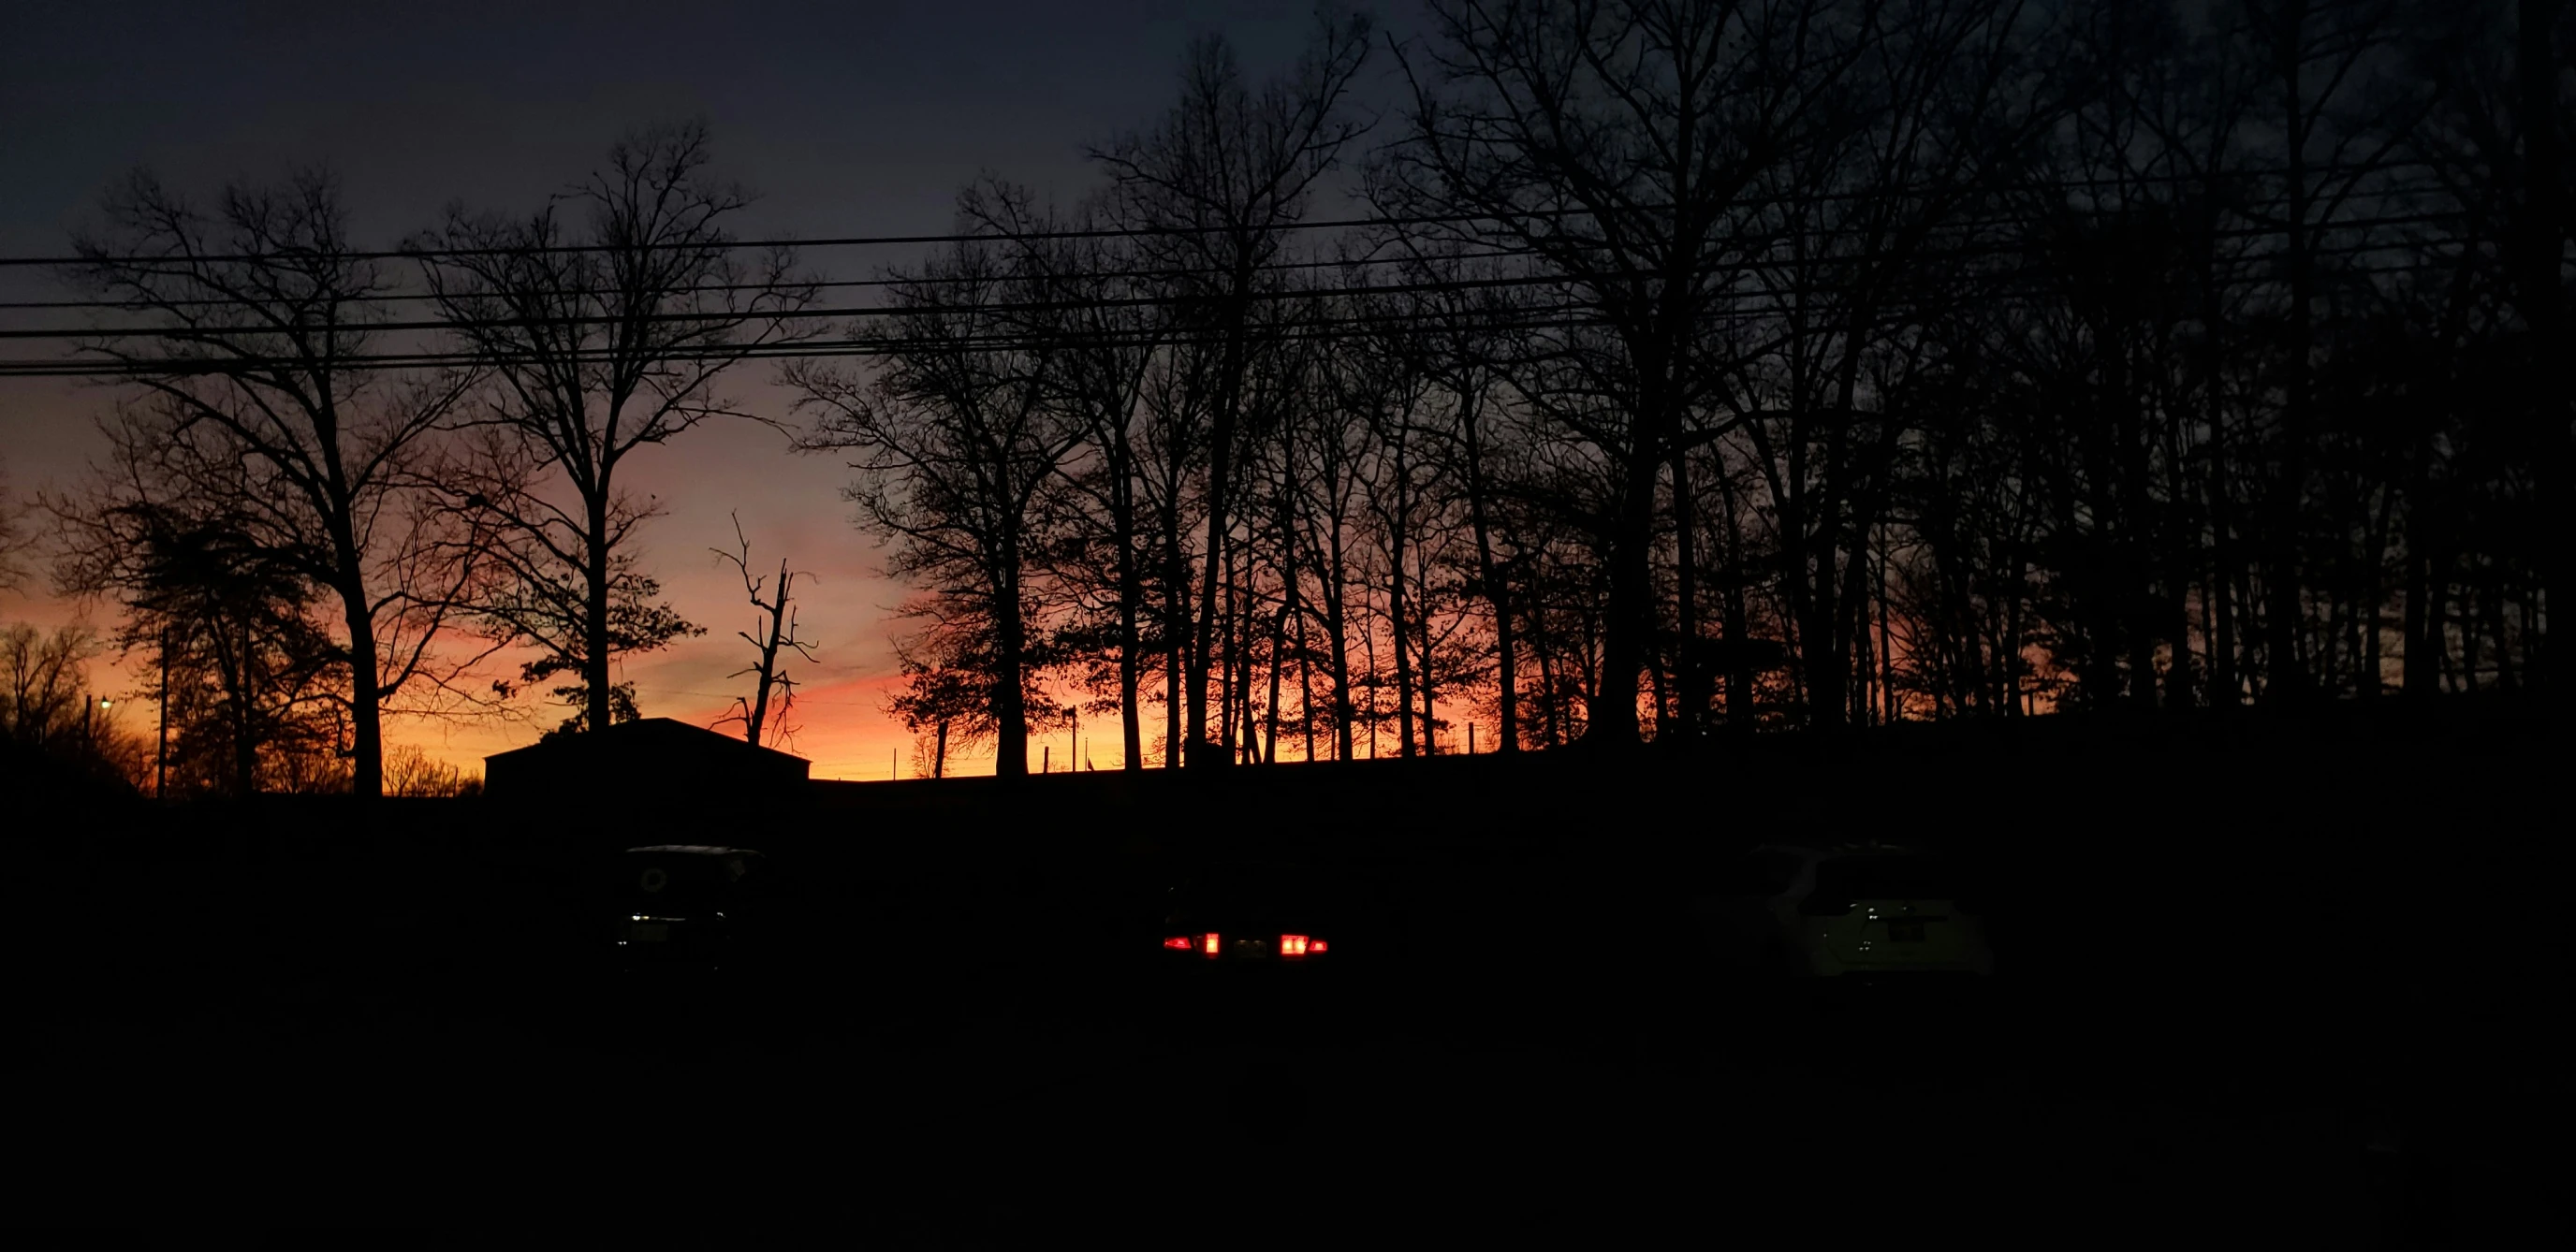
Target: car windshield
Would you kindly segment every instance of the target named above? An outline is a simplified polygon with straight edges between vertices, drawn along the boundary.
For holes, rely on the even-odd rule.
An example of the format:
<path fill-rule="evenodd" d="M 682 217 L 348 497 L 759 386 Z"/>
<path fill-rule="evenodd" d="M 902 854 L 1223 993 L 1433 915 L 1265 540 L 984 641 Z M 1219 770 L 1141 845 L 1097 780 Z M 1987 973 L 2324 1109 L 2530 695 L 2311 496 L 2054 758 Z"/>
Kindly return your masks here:
<path fill-rule="evenodd" d="M 672 912 L 718 907 L 730 885 L 740 876 L 735 867 L 741 859 L 706 855 L 670 854 L 629 854 L 622 858 L 614 880 L 633 909 Z"/>
<path fill-rule="evenodd" d="M 1907 900 L 1952 899 L 1959 890 L 1958 877 L 1949 862 L 1930 856 L 1870 856 L 1826 859 L 1817 866 L 1816 895 L 1838 899 L 1890 899 Z"/>

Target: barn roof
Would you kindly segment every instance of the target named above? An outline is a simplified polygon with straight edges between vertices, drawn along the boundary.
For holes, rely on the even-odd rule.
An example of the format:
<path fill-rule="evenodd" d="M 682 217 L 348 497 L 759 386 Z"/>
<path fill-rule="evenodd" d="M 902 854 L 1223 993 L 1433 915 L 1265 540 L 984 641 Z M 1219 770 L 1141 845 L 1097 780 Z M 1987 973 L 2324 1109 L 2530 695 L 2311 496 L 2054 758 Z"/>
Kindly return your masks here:
<path fill-rule="evenodd" d="M 486 793 L 531 795 L 559 787 L 606 783 L 628 792 L 687 793 L 754 784 L 801 784 L 809 778 L 810 764 L 806 759 L 673 719 L 649 718 L 614 724 L 602 732 L 563 735 L 485 758 Z"/>

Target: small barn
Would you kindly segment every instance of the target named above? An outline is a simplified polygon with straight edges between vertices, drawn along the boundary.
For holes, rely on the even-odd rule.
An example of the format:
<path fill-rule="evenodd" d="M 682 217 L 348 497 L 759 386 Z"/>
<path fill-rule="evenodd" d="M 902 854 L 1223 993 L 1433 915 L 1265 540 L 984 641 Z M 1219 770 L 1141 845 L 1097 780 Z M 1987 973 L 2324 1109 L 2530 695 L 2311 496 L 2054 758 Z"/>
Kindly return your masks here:
<path fill-rule="evenodd" d="M 503 799 L 541 799 L 588 793 L 623 798 L 764 801 L 802 795 L 809 779 L 810 761 L 791 754 L 750 744 L 743 739 L 667 718 L 648 718 L 613 724 L 602 732 L 559 735 L 530 746 L 485 757 L 485 795 Z"/>

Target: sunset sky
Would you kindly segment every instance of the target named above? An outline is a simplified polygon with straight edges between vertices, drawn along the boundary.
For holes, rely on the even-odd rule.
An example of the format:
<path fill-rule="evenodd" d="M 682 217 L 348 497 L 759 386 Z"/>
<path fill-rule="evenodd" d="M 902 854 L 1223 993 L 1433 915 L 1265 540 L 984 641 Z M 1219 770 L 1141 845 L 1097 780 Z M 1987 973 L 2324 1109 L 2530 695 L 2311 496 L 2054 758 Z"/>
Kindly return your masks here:
<path fill-rule="evenodd" d="M 762 197 L 736 226 L 742 235 L 850 236 L 944 231 L 957 189 L 985 169 L 1069 200 L 1096 185 L 1082 147 L 1152 120 L 1166 103 L 1185 42 L 1205 30 L 1228 34 L 1255 76 L 1293 59 L 1311 15 L 1301 3 L 875 3 L 848 5 L 450 4 L 431 6 L 15 3 L 0 48 L 0 256 L 60 255 L 111 183 L 138 166 L 191 193 L 210 196 L 227 180 L 272 181 L 292 166 L 327 161 L 341 175 L 360 247 L 385 247 L 432 223 L 448 201 L 523 212 L 594 167 L 622 129 L 655 121 L 703 118 L 713 129 L 719 175 L 742 181 Z M 645 713 L 709 724 L 745 689 L 743 631 L 755 622 L 737 579 L 708 549 L 733 544 L 728 512 L 737 510 L 759 563 L 787 556 L 798 571 L 803 625 L 822 663 L 801 669 L 797 748 L 821 778 L 882 779 L 907 735 L 880 710 L 894 670 L 890 643 L 904 589 L 877 576 L 879 550 L 850 524 L 837 460 L 789 455 L 779 432 L 738 424 L 705 427 L 629 463 L 627 482 L 669 510 L 645 532 L 649 566 L 677 608 L 708 633 L 625 665 Z M 16 502 L 44 488 L 73 486 L 103 446 L 91 423 L 115 398 L 110 388 L 56 380 L 0 379 L 0 455 Z M 530 741 L 562 712 L 536 708 L 533 721 L 398 722 L 388 737 L 461 764 Z M 35 593 L 0 593 L 0 621 L 64 622 L 84 609 Z M 807 254 L 808 265 L 834 278 L 861 277 L 902 255 L 836 248 Z M 0 269 L 0 301 L 69 298 L 41 269 Z M 733 376 L 732 394 L 783 418 L 787 400 L 758 365 Z M 1360 94 L 1373 106 L 1390 98 L 1392 63 L 1380 56 Z M 0 326 L 57 325 L 78 314 L 0 311 Z M 1119 744 L 1112 725 L 1091 760 L 1112 768 Z M 61 345 L 20 342 L 9 353 L 44 356 Z M 1057 769 L 1071 753 L 1063 733 L 1032 744 L 1053 743 Z M 86 610 L 98 626 L 113 625 L 113 604 Z M 148 727 L 150 708 L 137 704 L 131 726 Z"/>

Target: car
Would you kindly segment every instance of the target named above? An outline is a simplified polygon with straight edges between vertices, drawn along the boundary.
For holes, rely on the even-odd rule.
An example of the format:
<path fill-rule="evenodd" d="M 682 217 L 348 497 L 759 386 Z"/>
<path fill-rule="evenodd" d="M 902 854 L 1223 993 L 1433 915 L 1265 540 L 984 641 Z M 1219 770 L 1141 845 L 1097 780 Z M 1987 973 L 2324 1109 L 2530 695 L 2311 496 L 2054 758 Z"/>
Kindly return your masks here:
<path fill-rule="evenodd" d="M 1342 894 L 1320 875 L 1295 867 L 1272 865 L 1227 865 L 1193 873 L 1169 891 L 1159 940 L 1166 960 L 1181 965 L 1300 967 L 1331 963 L 1348 918 Z"/>
<path fill-rule="evenodd" d="M 611 879 L 617 900 L 613 934 L 620 966 L 628 970 L 690 968 L 718 970 L 747 958 L 760 930 L 765 857 L 760 851 L 726 846 L 698 845 L 657 845 L 626 849 L 619 857 Z"/>
<path fill-rule="evenodd" d="M 1948 857 L 1917 847 L 1868 840 L 1851 842 L 1783 842 L 1758 845 L 1730 864 L 1692 902 L 1719 961 L 1734 972 L 1777 984 L 1922 987 L 1935 982 L 1983 987 L 1996 969 L 1982 904 L 1964 866 Z"/>

